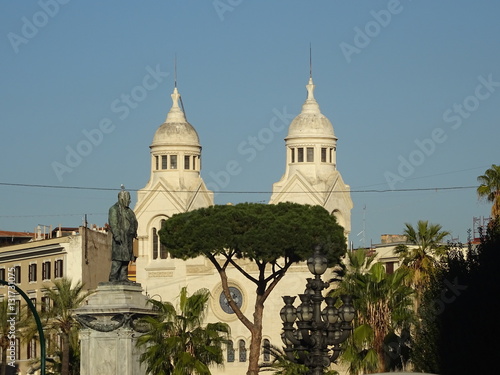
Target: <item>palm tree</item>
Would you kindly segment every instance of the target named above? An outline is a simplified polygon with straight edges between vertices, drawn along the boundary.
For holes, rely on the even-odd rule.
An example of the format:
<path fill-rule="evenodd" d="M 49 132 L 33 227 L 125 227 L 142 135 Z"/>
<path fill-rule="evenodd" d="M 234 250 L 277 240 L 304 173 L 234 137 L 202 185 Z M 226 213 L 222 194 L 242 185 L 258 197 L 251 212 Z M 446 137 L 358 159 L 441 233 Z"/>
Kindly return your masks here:
<path fill-rule="evenodd" d="M 141 363 L 147 363 L 147 373 L 153 375 L 210 375 L 209 365 L 223 365 L 223 345 L 228 343 L 229 331 L 229 326 L 222 322 L 203 324 L 207 311 L 207 306 L 210 295 L 209 291 L 202 288 L 189 297 L 186 286 L 180 290 L 178 312 L 171 302 L 162 302 L 154 300 L 149 300 L 159 315 L 143 318 L 149 326 L 149 331 L 138 338 L 137 345 L 146 349 L 140 357 Z"/>
<path fill-rule="evenodd" d="M 438 224 L 429 224 L 428 221 L 419 220 L 415 229 L 410 223 L 405 223 L 406 227 L 403 234 L 406 236 L 407 243 L 414 245 L 412 248 L 404 244 L 397 246 L 395 250 L 402 260 L 403 266 L 409 269 L 411 274 L 410 280 L 410 284 L 415 290 L 415 312 L 418 308 L 422 295 L 430 280 L 431 276 L 438 267 L 440 258 L 448 253 L 449 247 L 443 244 L 444 238 L 450 234 L 450 232 L 442 230 L 442 226 Z"/>
<path fill-rule="evenodd" d="M 273 375 L 307 375 L 309 371 L 308 367 L 302 364 L 295 363 L 289 360 L 285 353 L 279 348 L 273 345 L 268 348 L 269 353 L 272 358 L 270 362 L 263 363 L 259 364 L 260 372 L 273 371 Z M 325 371 L 324 375 L 340 375 L 336 370 L 330 370 L 326 372 Z"/>
<path fill-rule="evenodd" d="M 47 355 L 46 360 L 46 375 L 58 375 L 62 374 L 62 358 L 63 358 L 61 349 L 55 338 L 59 334 L 55 334 L 50 337 L 46 337 L 46 345 L 47 343 L 46 351 Z M 69 339 L 70 345 L 69 361 L 70 365 L 69 370 L 70 375 L 80 375 L 80 353 L 79 330 L 79 326 L 73 326 Z M 27 362 L 30 366 L 29 374 L 34 373 L 40 370 L 41 366 L 40 357 Z M 27 337 L 30 339 L 35 337 L 31 331 Z"/>
<path fill-rule="evenodd" d="M 289 360 L 283 351 L 283 350 L 273 345 L 268 348 L 269 353 L 272 358 L 271 361 L 259 364 L 260 372 L 269 371 L 273 371 L 273 375 L 306 375 L 309 370 L 307 366 L 300 364 L 295 363 Z"/>
<path fill-rule="evenodd" d="M 349 294 L 354 297 L 354 305 L 357 312 L 353 334 L 342 357 L 343 361 L 349 363 L 349 374 L 356 374 L 368 372 L 384 372 L 390 369 L 390 359 L 387 354 L 391 346 L 393 347 L 395 342 L 389 340 L 390 338 L 397 337 L 396 333 L 402 332 L 413 320 L 413 313 L 411 309 L 411 296 L 414 291 L 403 282 L 409 275 L 408 270 L 400 268 L 391 274 L 386 273 L 384 265 L 380 263 L 374 263 L 374 256 L 368 256 L 366 251 L 360 250 L 348 253 L 347 270 L 337 289 L 330 294 L 334 296 Z"/>
<path fill-rule="evenodd" d="M 500 165 L 493 164 L 490 168 L 485 171 L 485 174 L 477 177 L 478 182 L 480 182 L 480 185 L 477 189 L 477 193 L 480 198 L 486 198 L 490 202 L 492 202 L 491 217 L 494 218 L 500 215 Z"/>
<path fill-rule="evenodd" d="M 71 279 L 66 278 L 54 282 L 54 287 L 46 285 L 46 295 L 51 301 L 50 305 L 45 312 L 41 313 L 42 320 L 46 334 L 53 334 L 57 335 L 61 338 L 60 361 L 61 375 L 79 374 L 79 367 L 78 363 L 70 363 L 71 352 L 75 352 L 75 346 L 79 342 L 75 340 L 79 326 L 72 314 L 73 310 L 80 306 L 91 293 L 90 291 L 83 291 L 84 286 L 79 280 L 73 287 Z"/>

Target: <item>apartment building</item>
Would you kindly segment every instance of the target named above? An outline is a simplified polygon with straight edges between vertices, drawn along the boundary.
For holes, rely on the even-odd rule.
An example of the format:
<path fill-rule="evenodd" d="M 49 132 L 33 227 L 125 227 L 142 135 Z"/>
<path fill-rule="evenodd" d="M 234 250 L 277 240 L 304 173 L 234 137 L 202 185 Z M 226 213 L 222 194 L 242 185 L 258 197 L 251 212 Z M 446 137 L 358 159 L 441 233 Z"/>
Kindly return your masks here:
<path fill-rule="evenodd" d="M 107 281 L 111 263 L 111 235 L 104 230 L 97 228 L 90 229 L 85 227 L 80 227 L 70 231 L 59 231 L 60 237 L 41 239 L 9 246 L 0 247 L 0 280 L 7 280 L 13 273 L 16 285 L 25 292 L 38 311 L 42 311 L 48 307 L 49 300 L 46 296 L 46 290 L 52 286 L 54 281 L 67 277 L 74 281 L 72 282 L 83 281 L 85 289 L 91 290 L 96 288 L 99 282 Z M 29 361 L 33 358 L 39 357 L 40 353 L 39 343 L 36 339 L 26 343 L 20 340 L 21 334 L 16 336 L 16 358 L 21 375 L 29 374 Z M 0 290 L 0 301 L 8 297 L 8 287 L 1 285 Z M 16 308 L 19 312 L 24 302 L 21 296 L 15 296 Z"/>

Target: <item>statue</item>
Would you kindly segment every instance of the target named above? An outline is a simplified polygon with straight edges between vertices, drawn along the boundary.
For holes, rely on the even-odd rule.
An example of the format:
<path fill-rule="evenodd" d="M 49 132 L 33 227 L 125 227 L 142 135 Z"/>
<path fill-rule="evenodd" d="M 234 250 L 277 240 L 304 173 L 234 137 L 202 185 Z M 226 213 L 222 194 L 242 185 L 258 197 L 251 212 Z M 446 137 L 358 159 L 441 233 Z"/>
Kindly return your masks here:
<path fill-rule="evenodd" d="M 138 223 L 135 214 L 129 207 L 131 199 L 129 191 L 125 191 L 122 184 L 122 190 L 118 195 L 118 202 L 113 205 L 109 210 L 109 214 L 108 218 L 110 229 L 112 233 L 112 263 L 109 278 L 109 282 L 120 281 L 129 282 L 128 277 L 128 268 L 129 262 L 134 260 L 133 249 L 133 239 L 137 237 L 137 231 Z"/>

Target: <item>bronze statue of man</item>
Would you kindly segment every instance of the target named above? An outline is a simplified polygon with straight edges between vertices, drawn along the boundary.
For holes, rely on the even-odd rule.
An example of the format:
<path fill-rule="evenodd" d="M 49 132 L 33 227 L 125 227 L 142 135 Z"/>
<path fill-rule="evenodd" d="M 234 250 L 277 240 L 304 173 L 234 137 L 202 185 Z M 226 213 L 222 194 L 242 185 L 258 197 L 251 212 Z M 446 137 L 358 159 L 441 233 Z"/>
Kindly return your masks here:
<path fill-rule="evenodd" d="M 129 191 L 121 190 L 118 195 L 118 202 L 113 205 L 109 210 L 108 219 L 113 238 L 112 243 L 112 263 L 109 278 L 109 282 L 118 281 L 128 281 L 128 266 L 130 261 L 134 260 L 133 249 L 133 239 L 137 237 L 137 231 L 138 223 L 135 214 L 129 207 L 131 199 Z"/>

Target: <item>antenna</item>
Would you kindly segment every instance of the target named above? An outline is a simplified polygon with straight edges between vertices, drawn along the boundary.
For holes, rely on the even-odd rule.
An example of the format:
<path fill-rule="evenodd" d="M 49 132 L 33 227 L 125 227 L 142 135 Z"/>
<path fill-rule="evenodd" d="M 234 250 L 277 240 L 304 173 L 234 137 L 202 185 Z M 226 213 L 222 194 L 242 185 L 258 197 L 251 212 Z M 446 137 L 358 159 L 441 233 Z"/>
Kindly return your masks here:
<path fill-rule="evenodd" d="M 177 88 L 177 60 L 176 55 L 175 53 L 174 62 L 174 87 Z M 187 118 L 185 110 L 183 103 L 182 97 L 183 96 L 179 95 L 180 104 L 182 112 L 184 113 L 184 116 L 186 119 L 187 122 Z"/>
<path fill-rule="evenodd" d="M 363 246 L 365 246 L 366 240 L 365 234 L 367 233 L 365 232 L 366 226 L 366 204 L 364 204 L 363 211 L 363 235 L 362 239 L 363 243 Z"/>
<path fill-rule="evenodd" d="M 312 78 L 312 43 L 310 43 L 310 52 L 309 50 L 310 54 L 309 64 L 310 66 L 310 78 Z"/>
<path fill-rule="evenodd" d="M 365 225 L 366 207 L 366 203 L 363 208 L 363 220 L 362 231 L 361 231 L 356 235 L 359 236 L 362 234 L 361 240 L 362 246 L 364 249 L 366 245 L 365 246 L 366 241 L 365 234 Z"/>
<path fill-rule="evenodd" d="M 174 87 L 177 87 L 177 63 L 176 54 L 174 54 Z"/>

